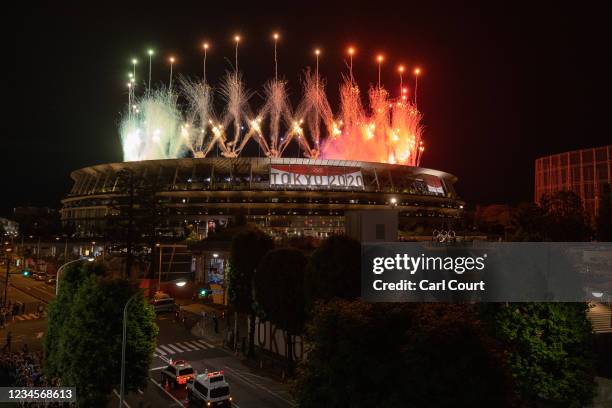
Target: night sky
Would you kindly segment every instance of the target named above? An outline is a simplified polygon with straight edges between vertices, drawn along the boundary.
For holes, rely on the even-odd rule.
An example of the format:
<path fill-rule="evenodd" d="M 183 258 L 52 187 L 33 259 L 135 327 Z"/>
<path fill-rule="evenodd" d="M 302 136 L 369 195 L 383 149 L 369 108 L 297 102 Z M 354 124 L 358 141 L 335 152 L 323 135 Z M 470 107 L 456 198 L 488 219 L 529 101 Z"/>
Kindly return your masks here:
<path fill-rule="evenodd" d="M 140 59 L 139 78 L 146 78 L 145 50 L 152 46 L 157 52 L 153 66 L 153 81 L 168 81 L 168 56 L 177 56 L 176 72 L 192 76 L 201 75 L 202 40 L 211 42 L 206 77 L 215 85 L 233 58 L 233 34 L 241 33 L 240 65 L 250 89 L 260 92 L 264 81 L 274 75 L 272 31 L 279 31 L 279 73 L 287 79 L 294 96 L 300 94 L 299 76 L 303 68 L 314 63 L 313 48 L 322 48 L 320 73 L 328 79 L 328 96 L 335 110 L 340 78 L 348 45 L 355 45 L 354 72 L 362 88 L 376 81 L 375 54 L 384 52 L 383 81 L 387 88 L 398 87 L 397 64 L 418 65 L 424 70 L 419 83 L 419 106 L 424 114 L 426 151 L 421 165 L 454 173 L 460 178 L 456 189 L 469 204 L 514 203 L 533 199 L 533 159 L 546 154 L 612 143 L 610 91 L 612 29 L 609 23 L 610 10 L 576 3 L 575 7 L 560 6 L 561 2 L 535 6 L 528 3 L 462 7 L 437 2 L 429 7 L 405 1 L 396 6 L 389 2 L 371 2 L 364 8 L 357 2 L 343 2 L 343 6 L 328 6 L 333 2 L 286 2 L 284 8 L 240 6 L 240 2 L 199 2 L 189 7 L 181 2 L 167 2 L 164 7 L 115 5 L 100 2 L 98 7 L 66 6 L 5 10 L 2 28 L 6 45 L 11 40 L 13 56 L 4 63 L 15 69 L 7 78 L 10 95 L 4 100 L 13 106 L 5 113 L 2 136 L 2 214 L 17 205 L 43 205 L 57 208 L 72 184 L 68 173 L 81 167 L 122 160 L 117 126 L 127 98 L 126 82 L 132 56 Z"/>

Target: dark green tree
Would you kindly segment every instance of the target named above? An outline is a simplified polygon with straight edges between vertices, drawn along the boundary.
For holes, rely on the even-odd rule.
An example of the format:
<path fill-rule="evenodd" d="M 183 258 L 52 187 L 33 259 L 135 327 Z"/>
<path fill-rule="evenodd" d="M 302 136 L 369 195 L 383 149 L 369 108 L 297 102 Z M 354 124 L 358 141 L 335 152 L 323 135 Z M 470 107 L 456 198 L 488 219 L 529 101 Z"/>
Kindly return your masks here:
<path fill-rule="evenodd" d="M 293 336 L 303 332 L 306 318 L 304 284 L 305 276 L 306 259 L 301 251 L 290 248 L 271 250 L 264 256 L 256 271 L 254 282 L 255 300 L 262 310 L 266 319 L 285 332 L 286 336 L 287 358 L 289 362 L 289 370 L 291 374 L 293 367 Z"/>
<path fill-rule="evenodd" d="M 141 293 L 126 280 L 105 278 L 98 267 L 72 268 L 62 279 L 59 297 L 50 305 L 49 328 L 44 341 L 46 359 L 44 368 L 47 375 L 60 377 L 63 385 L 76 387 L 80 406 L 106 406 L 110 394 L 113 388 L 119 388 L 120 370 L 123 308 L 129 298 L 136 293 L 136 298 L 128 309 L 126 355 L 126 390 L 133 391 L 147 385 L 148 371 L 155 345 L 158 329 L 154 321 L 155 315 Z"/>
<path fill-rule="evenodd" d="M 316 300 L 328 300 L 333 298 L 356 299 L 361 295 L 361 248 L 359 242 L 345 236 L 332 236 L 323 242 L 312 254 L 307 265 L 306 284 L 307 305 L 311 308 Z"/>
<path fill-rule="evenodd" d="M 249 339 L 248 355 L 252 356 L 254 352 L 254 337 L 256 310 L 254 306 L 253 293 L 253 282 L 256 269 L 264 255 L 273 248 L 273 240 L 266 234 L 260 230 L 255 228 L 249 228 L 239 227 L 242 229 L 232 238 L 229 260 L 228 283 L 228 295 L 229 303 L 236 312 L 250 315 Z"/>
<path fill-rule="evenodd" d="M 506 350 L 506 360 L 510 368 L 518 390 L 529 406 L 546 402 L 554 406 L 573 407 L 588 405 L 593 397 L 594 371 L 593 345 L 591 324 L 586 315 L 588 305 L 584 303 L 526 303 L 506 305 L 484 305 L 486 320 L 496 338 L 503 343 Z M 539 206 L 533 204 L 520 206 L 515 220 L 518 241 L 584 241 L 590 239 L 591 231 L 579 197 L 574 192 L 563 191 L 541 197 Z"/>
<path fill-rule="evenodd" d="M 441 407 L 508 407 L 513 405 L 513 395 L 509 380 L 493 341 L 480 327 L 477 318 L 469 305 L 418 304 L 375 304 L 337 299 L 316 304 L 312 319 L 307 325 L 307 338 L 311 347 L 307 358 L 300 366 L 295 389 L 299 406 L 304 407 Z"/>
<path fill-rule="evenodd" d="M 595 391 L 595 362 L 593 352 L 593 335 L 590 321 L 586 317 L 587 305 L 583 303 L 523 303 L 506 305 L 496 304 L 483 305 L 484 315 L 494 337 L 501 341 L 505 350 L 505 358 L 515 382 L 516 387 L 526 405 L 531 407 L 546 406 L 577 408 L 590 405 Z"/>
<path fill-rule="evenodd" d="M 573 192 L 569 191 L 562 191 L 549 195 L 543 196 L 540 204 L 545 214 L 545 232 L 547 240 L 559 242 L 575 242 L 588 240 L 591 235 L 590 224 L 587 216 L 583 208 L 580 197 Z"/>
<path fill-rule="evenodd" d="M 542 196 L 539 204 L 525 203 L 519 205 L 513 217 L 513 225 L 516 233 L 511 237 L 513 241 L 534 241 L 575 242 L 587 240 L 591 237 L 590 226 L 579 196 L 569 191 L 561 191 L 553 194 Z"/>
<path fill-rule="evenodd" d="M 514 233 L 510 241 L 522 241 L 537 242 L 545 240 L 545 215 L 543 209 L 535 203 L 520 203 L 513 215 L 512 223 L 514 227 Z"/>
<path fill-rule="evenodd" d="M 47 329 L 43 338 L 43 346 L 45 351 L 44 372 L 49 378 L 62 376 L 64 365 L 67 361 L 65 358 L 66 351 L 60 348 L 66 323 L 70 317 L 70 313 L 74 300 L 75 295 L 82 284 L 90 275 L 101 276 L 104 274 L 104 270 L 100 263 L 76 263 L 66 267 L 60 276 L 58 296 L 48 305 L 48 322 Z"/>

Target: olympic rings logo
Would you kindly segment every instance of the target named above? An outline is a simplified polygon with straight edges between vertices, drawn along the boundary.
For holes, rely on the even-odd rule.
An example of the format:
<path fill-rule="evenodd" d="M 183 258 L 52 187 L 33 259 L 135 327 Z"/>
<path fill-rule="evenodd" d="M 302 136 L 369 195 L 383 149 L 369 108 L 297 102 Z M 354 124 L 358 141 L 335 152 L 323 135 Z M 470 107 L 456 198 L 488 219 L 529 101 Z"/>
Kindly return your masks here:
<path fill-rule="evenodd" d="M 455 231 L 451 230 L 434 230 L 432 234 L 432 240 L 435 241 L 442 243 L 447 242 L 454 242 L 456 239 L 456 235 Z"/>

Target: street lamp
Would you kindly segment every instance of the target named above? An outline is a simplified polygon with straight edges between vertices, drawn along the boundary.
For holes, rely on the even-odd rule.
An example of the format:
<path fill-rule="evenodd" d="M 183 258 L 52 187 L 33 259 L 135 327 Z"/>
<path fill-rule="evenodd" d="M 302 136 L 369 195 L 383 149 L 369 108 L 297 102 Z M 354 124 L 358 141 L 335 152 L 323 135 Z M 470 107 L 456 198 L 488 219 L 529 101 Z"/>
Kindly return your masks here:
<path fill-rule="evenodd" d="M 123 310 L 123 323 L 122 346 L 121 366 L 120 387 L 119 408 L 122 408 L 124 404 L 124 398 L 125 366 L 126 345 L 127 331 L 127 311 L 130 304 L 137 296 L 143 292 L 143 288 L 139 288 L 138 291 L 131 296 L 126 303 Z M 187 281 L 183 279 L 175 280 L 175 285 L 181 287 L 186 285 Z"/>
<path fill-rule="evenodd" d="M 61 265 L 56 274 L 56 289 L 55 293 L 56 297 L 58 295 L 60 274 L 66 266 L 67 266 L 73 263 L 80 262 L 86 260 L 92 263 L 95 259 L 91 257 L 87 257 L 89 258 L 81 258 L 76 260 L 70 261 Z"/>
<path fill-rule="evenodd" d="M 156 247 L 159 248 L 159 263 L 158 267 L 159 271 L 158 280 L 157 291 L 160 291 L 161 289 L 161 282 L 162 262 L 162 255 L 163 247 L 161 246 L 162 245 L 158 243 L 157 242 Z"/>
<path fill-rule="evenodd" d="M 142 288 L 138 288 L 140 289 L 130 297 L 126 303 L 124 307 L 123 314 L 123 324 L 122 347 L 121 366 L 120 387 L 120 391 L 119 408 L 123 408 L 124 394 L 125 368 L 126 339 L 127 333 L 127 310 L 130 303 L 142 292 Z"/>
<path fill-rule="evenodd" d="M 7 302 L 7 291 L 9 282 L 9 278 L 11 259 L 11 254 L 12 248 L 7 248 L 5 249 L 6 253 L 6 274 L 4 292 L 3 305 L 6 306 Z"/>
<path fill-rule="evenodd" d="M 610 294 L 607 293 L 602 291 L 593 291 L 591 294 L 595 297 L 599 299 L 600 303 L 602 300 L 603 302 L 604 296 L 607 300 L 606 304 L 607 302 L 610 306 L 611 302 L 611 298 Z"/>

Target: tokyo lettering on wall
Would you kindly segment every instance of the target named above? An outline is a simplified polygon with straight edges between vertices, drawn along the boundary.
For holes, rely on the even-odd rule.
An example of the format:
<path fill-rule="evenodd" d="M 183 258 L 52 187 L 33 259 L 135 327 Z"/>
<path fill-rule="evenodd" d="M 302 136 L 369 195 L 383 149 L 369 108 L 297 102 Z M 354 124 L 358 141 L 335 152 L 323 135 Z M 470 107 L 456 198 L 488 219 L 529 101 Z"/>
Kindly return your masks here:
<path fill-rule="evenodd" d="M 321 189 L 334 188 L 360 189 L 364 188 L 363 178 L 360 169 L 356 167 L 326 166 L 290 165 L 271 165 L 270 170 L 270 185 L 291 188 Z"/>

